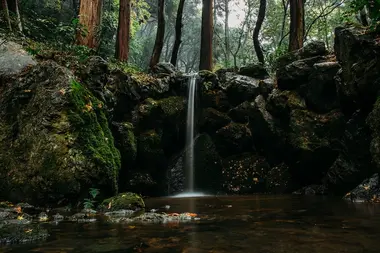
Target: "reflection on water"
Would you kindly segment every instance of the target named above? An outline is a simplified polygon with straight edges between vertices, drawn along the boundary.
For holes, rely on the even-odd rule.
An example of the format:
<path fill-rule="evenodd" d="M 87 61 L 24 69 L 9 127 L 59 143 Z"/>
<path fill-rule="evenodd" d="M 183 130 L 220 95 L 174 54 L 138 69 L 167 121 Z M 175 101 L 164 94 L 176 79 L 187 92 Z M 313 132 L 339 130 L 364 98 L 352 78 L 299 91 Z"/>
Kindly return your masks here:
<path fill-rule="evenodd" d="M 48 241 L 35 244 L 1 247 L 0 252 L 14 252 L 21 253 L 34 252 L 67 253 L 71 252 L 80 253 L 100 252 L 104 253 L 151 252 L 180 252 L 193 253 L 216 252 L 225 253 L 229 252 L 276 253 L 380 253 L 380 246 L 378 239 L 380 235 L 380 206 L 365 204 L 351 204 L 338 199 L 330 199 L 319 197 L 282 196 L 266 196 L 232 197 L 172 198 L 161 198 L 146 200 L 147 209 L 170 205 L 170 212 L 186 212 L 196 210 L 201 220 L 188 223 L 142 224 L 110 224 L 98 223 L 88 224 L 62 223 L 56 226 L 47 225 L 51 235 Z"/>

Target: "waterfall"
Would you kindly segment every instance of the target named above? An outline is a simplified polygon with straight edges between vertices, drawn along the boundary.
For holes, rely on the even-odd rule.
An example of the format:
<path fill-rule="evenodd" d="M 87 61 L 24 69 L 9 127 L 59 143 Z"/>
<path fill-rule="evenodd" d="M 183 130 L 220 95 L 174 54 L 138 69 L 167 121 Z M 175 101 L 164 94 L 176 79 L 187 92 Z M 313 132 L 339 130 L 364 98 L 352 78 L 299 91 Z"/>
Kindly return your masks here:
<path fill-rule="evenodd" d="M 188 105 L 187 110 L 186 143 L 187 150 L 185 153 L 185 160 L 186 182 L 185 187 L 187 192 L 194 192 L 194 128 L 195 102 L 196 82 L 197 74 L 192 74 L 189 79 L 188 92 Z"/>

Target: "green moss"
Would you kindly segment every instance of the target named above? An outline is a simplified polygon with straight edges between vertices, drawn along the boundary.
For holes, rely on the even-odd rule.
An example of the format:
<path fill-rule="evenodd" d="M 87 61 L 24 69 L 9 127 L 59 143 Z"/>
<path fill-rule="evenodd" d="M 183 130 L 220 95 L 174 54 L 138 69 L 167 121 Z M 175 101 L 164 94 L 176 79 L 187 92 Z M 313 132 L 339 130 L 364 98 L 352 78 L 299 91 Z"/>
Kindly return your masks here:
<path fill-rule="evenodd" d="M 159 104 L 166 116 L 174 116 L 180 114 L 184 109 L 184 101 L 183 97 L 176 96 L 172 96 L 158 101 Z"/>
<path fill-rule="evenodd" d="M 120 153 L 115 147 L 113 137 L 109 128 L 107 119 L 103 110 L 103 104 L 97 99 L 85 88 L 79 83 L 74 80 L 71 83 L 70 101 L 72 105 L 71 109 L 68 113 L 68 117 L 71 125 L 76 129 L 76 140 L 75 145 L 79 145 L 78 149 L 83 151 L 83 155 L 99 169 L 103 170 L 107 177 L 105 180 L 112 180 L 115 187 L 117 187 L 117 179 L 118 171 L 121 165 L 120 157 Z M 118 189 L 114 189 L 116 193 Z"/>
<path fill-rule="evenodd" d="M 145 204 L 142 198 L 137 194 L 129 192 L 125 192 L 127 193 L 121 193 L 116 196 L 106 199 L 102 202 L 101 207 L 106 208 L 111 211 L 126 209 L 130 209 L 143 208 L 145 207 Z"/>

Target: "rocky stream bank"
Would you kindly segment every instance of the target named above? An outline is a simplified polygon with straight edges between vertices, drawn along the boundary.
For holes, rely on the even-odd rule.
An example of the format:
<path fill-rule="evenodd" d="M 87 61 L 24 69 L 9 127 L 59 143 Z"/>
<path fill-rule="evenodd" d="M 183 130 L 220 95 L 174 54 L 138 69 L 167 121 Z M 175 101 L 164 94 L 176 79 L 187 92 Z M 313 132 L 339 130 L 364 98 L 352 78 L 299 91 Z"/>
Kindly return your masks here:
<path fill-rule="evenodd" d="M 229 194 L 273 193 L 328 194 L 343 196 L 363 182 L 361 186 L 345 197 L 377 201 L 378 178 L 376 174 L 380 167 L 380 104 L 378 97 L 380 86 L 380 48 L 373 36 L 351 28 L 337 28 L 335 34 L 335 53 L 330 55 L 322 42 L 313 42 L 298 51 L 278 59 L 275 76 L 270 76 L 265 69 L 254 65 L 243 67 L 239 71 L 219 70 L 214 73 L 203 71 L 198 76 L 196 101 L 195 184 L 197 189 L 208 193 Z M 87 198 L 89 188 L 100 189 L 100 197 L 105 198 L 127 190 L 144 195 L 157 196 L 174 194 L 183 191 L 184 179 L 183 165 L 185 146 L 187 84 L 189 77 L 164 63 L 158 65 L 152 74 L 132 74 L 111 66 L 99 57 L 90 57 L 84 62 L 75 64 L 57 54 L 35 60 L 14 43 L 9 42 L 1 45 L 0 62 L 13 62 L 0 67 L 0 199 L 37 205 L 67 205 Z M 373 176 L 377 179 L 364 181 Z"/>

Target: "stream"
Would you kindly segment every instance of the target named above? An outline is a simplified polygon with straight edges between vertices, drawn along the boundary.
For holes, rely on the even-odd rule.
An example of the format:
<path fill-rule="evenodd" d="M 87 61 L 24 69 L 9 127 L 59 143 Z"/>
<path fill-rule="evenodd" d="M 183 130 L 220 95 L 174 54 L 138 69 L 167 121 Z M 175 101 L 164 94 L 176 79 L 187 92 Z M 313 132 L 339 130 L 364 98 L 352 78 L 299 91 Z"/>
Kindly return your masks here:
<path fill-rule="evenodd" d="M 215 196 L 192 198 L 154 198 L 145 200 L 148 210 L 169 205 L 170 209 L 166 212 L 179 213 L 194 211 L 199 219 L 185 222 L 170 222 L 158 224 L 152 223 L 122 223 L 112 224 L 100 221 L 89 223 L 81 223 L 65 221 L 56 224 L 48 223 L 41 224 L 51 235 L 44 241 L 18 245 L 0 245 L 0 252 L 9 253 L 87 253 L 94 252 L 98 253 L 163 252 L 204 253 L 208 252 L 229 253 L 233 252 L 272 253 L 380 253 L 380 206 L 371 204 L 359 203 L 350 203 L 343 200 L 334 198 L 287 195 L 255 195 L 253 196 Z"/>

